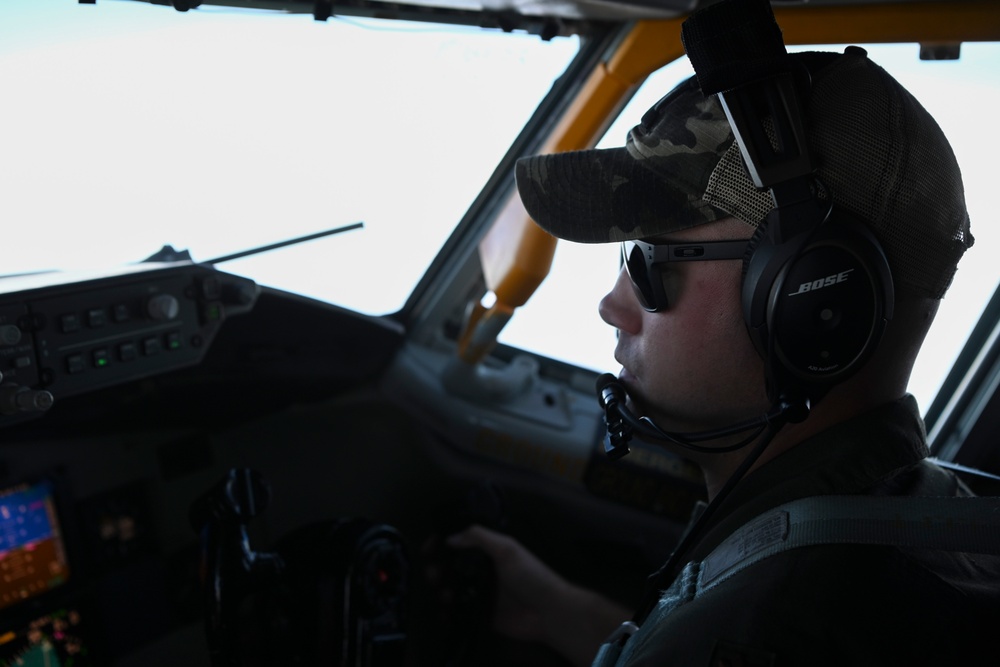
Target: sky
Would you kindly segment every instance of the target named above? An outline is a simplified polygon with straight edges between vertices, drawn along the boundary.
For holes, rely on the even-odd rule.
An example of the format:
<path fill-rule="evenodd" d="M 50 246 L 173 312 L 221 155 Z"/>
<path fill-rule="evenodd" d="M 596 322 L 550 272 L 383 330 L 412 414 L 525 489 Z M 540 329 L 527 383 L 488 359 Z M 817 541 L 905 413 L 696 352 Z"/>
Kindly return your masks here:
<path fill-rule="evenodd" d="M 224 265 L 263 282 L 375 314 L 397 311 L 574 50 L 575 39 L 547 44 L 533 36 L 345 19 L 316 22 L 309 16 L 205 8 L 182 13 L 165 6 L 101 0 L 95 5 L 79 5 L 73 0 L 3 0 L 0 4 L 0 86 L 8 102 L 0 111 L 0 219 L 15 221 L 6 240 L 20 251 L 5 258 L 4 273 L 52 268 L 85 268 L 141 260 L 168 243 L 202 260 L 362 221 L 365 229 Z M 383 265 L 372 280 L 358 281 L 362 261 L 376 253 Z"/>

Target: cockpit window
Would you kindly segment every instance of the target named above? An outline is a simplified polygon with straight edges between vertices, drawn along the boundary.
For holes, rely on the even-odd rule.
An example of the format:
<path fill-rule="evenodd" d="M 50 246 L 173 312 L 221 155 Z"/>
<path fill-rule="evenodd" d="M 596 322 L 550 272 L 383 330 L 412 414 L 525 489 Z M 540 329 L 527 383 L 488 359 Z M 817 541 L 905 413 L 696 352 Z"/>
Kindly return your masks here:
<path fill-rule="evenodd" d="M 200 262 L 362 221 L 364 228 L 218 265 L 266 285 L 314 297 L 372 315 L 398 311 L 539 102 L 578 50 L 578 40 L 470 28 L 334 17 L 323 23 L 306 16 L 210 7 L 180 13 L 167 6 L 103 1 L 81 6 L 73 0 L 4 0 L 0 5 L 0 85 L 5 101 L 0 108 L 0 220 L 4 220 L 5 251 L 0 274 L 110 267 L 144 260 L 167 244 Z"/>

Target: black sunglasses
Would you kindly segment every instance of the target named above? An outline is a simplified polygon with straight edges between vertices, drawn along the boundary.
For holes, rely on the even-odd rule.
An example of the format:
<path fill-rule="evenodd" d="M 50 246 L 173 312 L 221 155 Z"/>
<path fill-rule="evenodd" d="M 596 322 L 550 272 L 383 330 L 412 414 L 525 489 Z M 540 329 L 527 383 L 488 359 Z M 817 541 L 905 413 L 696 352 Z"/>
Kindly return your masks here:
<path fill-rule="evenodd" d="M 640 241 L 622 241 L 622 260 L 630 279 L 640 305 L 649 312 L 658 312 L 666 309 L 669 304 L 664 288 L 661 272 L 657 265 L 672 262 L 723 260 L 742 259 L 745 255 L 749 239 L 723 241 L 662 244 L 653 244 Z"/>

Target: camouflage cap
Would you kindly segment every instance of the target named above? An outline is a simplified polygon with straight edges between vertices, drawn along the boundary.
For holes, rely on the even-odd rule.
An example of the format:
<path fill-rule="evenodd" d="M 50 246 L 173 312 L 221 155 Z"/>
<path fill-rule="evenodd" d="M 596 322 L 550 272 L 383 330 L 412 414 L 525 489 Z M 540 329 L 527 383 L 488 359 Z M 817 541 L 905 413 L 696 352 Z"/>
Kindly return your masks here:
<path fill-rule="evenodd" d="M 898 292 L 935 298 L 944 296 L 964 251 L 973 244 L 960 170 L 951 148 L 939 126 L 915 98 L 858 47 L 850 47 L 843 53 L 806 53 L 790 54 L 811 72 L 812 84 L 805 110 L 810 146 L 818 177 L 835 203 L 865 220 L 884 247 Z M 680 84 L 645 113 L 622 148 L 585 150 L 523 158 L 516 165 L 517 187 L 527 211 L 540 227 L 557 237 L 585 244 L 653 237 L 732 216 L 757 227 L 774 205 L 768 192 L 754 188 L 725 115 L 715 96 L 704 98 L 694 76 Z"/>

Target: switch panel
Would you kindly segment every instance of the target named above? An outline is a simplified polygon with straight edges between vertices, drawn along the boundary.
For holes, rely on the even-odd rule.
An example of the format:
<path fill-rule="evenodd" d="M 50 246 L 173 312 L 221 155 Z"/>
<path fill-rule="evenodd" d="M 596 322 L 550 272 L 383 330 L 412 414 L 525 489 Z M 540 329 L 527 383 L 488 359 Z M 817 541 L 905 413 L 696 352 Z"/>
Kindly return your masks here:
<path fill-rule="evenodd" d="M 252 310 L 260 289 L 252 280 L 220 272 L 208 265 L 181 262 L 165 264 L 140 264 L 101 274 L 41 274 L 0 278 L 0 399 L 9 394 L 8 401 L 0 400 L 0 426 L 23 412 L 32 412 L 64 397 L 131 381 L 199 363 L 225 319 Z"/>

